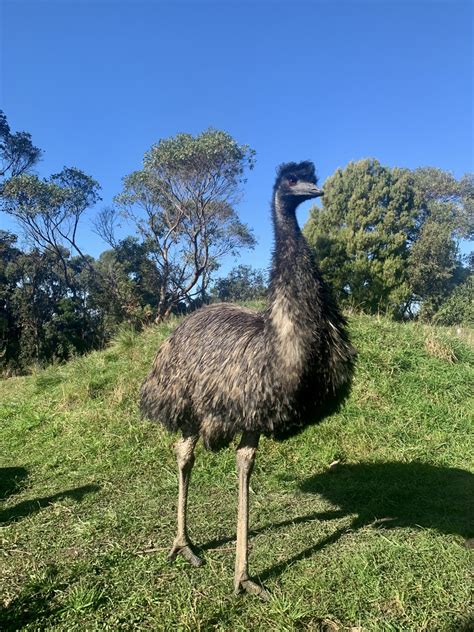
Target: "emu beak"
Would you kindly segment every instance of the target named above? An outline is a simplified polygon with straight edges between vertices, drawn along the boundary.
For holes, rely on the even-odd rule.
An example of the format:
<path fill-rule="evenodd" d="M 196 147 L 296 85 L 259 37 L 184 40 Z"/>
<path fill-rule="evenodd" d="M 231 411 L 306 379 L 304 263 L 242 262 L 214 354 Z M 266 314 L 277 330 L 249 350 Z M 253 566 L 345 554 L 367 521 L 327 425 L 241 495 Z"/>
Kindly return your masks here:
<path fill-rule="evenodd" d="M 319 197 L 324 195 L 324 194 L 323 190 L 318 188 L 319 187 L 314 186 L 312 190 L 312 197 Z"/>

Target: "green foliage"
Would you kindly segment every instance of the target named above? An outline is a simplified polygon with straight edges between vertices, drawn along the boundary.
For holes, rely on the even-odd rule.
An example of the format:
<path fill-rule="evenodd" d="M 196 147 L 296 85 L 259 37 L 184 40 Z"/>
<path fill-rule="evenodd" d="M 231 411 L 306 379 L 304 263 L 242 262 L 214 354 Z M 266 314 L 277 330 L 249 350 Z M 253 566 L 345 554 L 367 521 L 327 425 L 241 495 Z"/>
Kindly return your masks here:
<path fill-rule="evenodd" d="M 197 136 L 181 133 L 169 139 L 162 139 L 145 154 L 144 165 L 145 170 L 152 171 L 163 180 L 168 178 L 176 183 L 186 183 L 191 190 L 198 191 L 207 198 L 215 195 L 215 191 L 234 194 L 238 185 L 245 181 L 244 176 L 246 168 L 253 168 L 255 161 L 255 152 L 247 145 L 240 145 L 226 132 L 210 128 Z M 166 190 L 164 183 L 160 183 L 159 190 Z M 173 187 L 171 181 L 168 186 Z"/>
<path fill-rule="evenodd" d="M 236 254 L 242 247 L 254 247 L 255 240 L 250 229 L 240 221 L 234 207 L 239 198 L 245 170 L 253 167 L 255 152 L 245 145 L 239 145 L 226 132 L 210 129 L 194 137 L 188 134 L 179 134 L 175 137 L 161 140 L 145 154 L 144 168 L 125 177 L 123 192 L 115 199 L 123 215 L 135 225 L 155 264 L 161 281 L 157 311 L 160 320 L 183 302 L 189 306 L 196 297 L 203 298 L 213 273 L 225 255 Z M 110 227 L 111 219 L 110 214 L 101 221 L 102 227 Z"/>
<path fill-rule="evenodd" d="M 469 509 L 473 476 L 472 398 L 473 352 L 448 330 L 362 315 L 350 318 L 351 337 L 360 352 L 351 397 L 335 416 L 284 443 L 261 439 L 251 483 L 250 507 L 250 571 L 264 582 L 273 595 L 270 602 L 232 594 L 237 492 L 234 449 L 212 454 L 198 446 L 189 499 L 189 531 L 208 563 L 198 570 L 180 560 L 170 565 L 165 558 L 174 536 L 177 495 L 177 472 L 172 438 L 161 427 L 138 419 L 137 404 L 139 387 L 161 342 L 177 322 L 147 328 L 139 335 L 126 329 L 109 348 L 39 372 L 32 376 L 0 381 L 0 459 L 2 547 L 0 628 L 8 630 L 256 630 L 347 631 L 358 627 L 368 632 L 434 630 L 441 632 L 469 629 L 471 554 L 465 543 L 473 535 Z"/>
<path fill-rule="evenodd" d="M 83 213 L 101 199 L 99 195 L 100 185 L 91 177 L 76 168 L 64 168 L 61 172 L 46 179 L 41 179 L 36 176 L 25 174 L 10 179 L 3 187 L 4 210 L 13 217 L 23 229 L 34 246 L 51 251 L 61 260 L 64 248 L 71 248 L 82 256 L 77 241 L 77 232 L 79 221 Z"/>
<path fill-rule="evenodd" d="M 457 238 L 472 238 L 474 226 L 474 219 L 472 202 L 474 191 L 472 175 L 468 174 L 458 181 L 450 174 L 436 168 L 421 168 L 414 171 L 416 189 L 421 200 L 418 232 L 416 241 L 411 245 L 409 259 L 410 286 L 415 300 L 421 303 L 420 318 L 429 321 L 456 286 L 464 280 L 466 273 L 462 266 L 457 245 Z"/>
<path fill-rule="evenodd" d="M 0 178 L 4 178 L 0 184 L 0 195 L 1 209 L 14 217 L 32 241 L 35 246 L 52 249 L 57 249 L 66 242 L 73 247 L 77 246 L 75 241 L 78 222 L 83 211 L 100 201 L 99 192 L 100 186 L 94 179 L 76 168 L 66 168 L 46 179 L 41 179 L 27 172 L 39 161 L 42 152 L 32 144 L 31 135 L 25 132 L 11 133 L 5 114 L 0 109 Z"/>
<path fill-rule="evenodd" d="M 448 326 L 457 325 L 474 328 L 474 275 L 471 274 L 464 282 L 455 288 L 451 294 L 434 315 L 433 320 L 435 324 Z"/>
<path fill-rule="evenodd" d="M 63 266 L 52 253 L 33 250 L 28 253 L 21 252 L 12 246 L 12 236 L 0 236 L 0 303 L 2 307 L 0 322 L 0 368 L 1 372 L 22 371 L 36 364 L 66 360 L 77 353 L 82 353 L 102 343 L 101 316 L 95 307 L 83 282 L 81 261 L 70 259 L 69 254 L 63 253 L 63 262 L 67 267 L 66 278 L 75 280 L 66 283 Z"/>
<path fill-rule="evenodd" d="M 423 214 L 421 216 L 422 221 L 427 219 L 451 226 L 452 231 L 455 236 L 467 239 L 472 239 L 474 235 L 474 174 L 470 173 L 465 174 L 460 180 L 456 180 L 451 173 L 432 167 L 422 167 L 413 171 L 417 191 L 422 201 Z"/>
<path fill-rule="evenodd" d="M 472 212 L 473 182 L 469 174 L 458 181 L 450 174 L 434 168 L 412 170 L 384 167 L 374 158 L 351 163 L 344 169 L 339 169 L 325 183 L 322 209 L 314 207 L 304 230 L 324 274 L 343 302 L 372 313 L 382 312 L 398 317 L 409 315 L 417 305 L 422 305 L 422 311 L 428 319 L 454 286 L 462 280 L 462 267 L 458 256 L 457 239 L 471 235 L 473 223 Z"/>
<path fill-rule="evenodd" d="M 443 302 L 456 285 L 463 277 L 463 270 L 458 257 L 458 251 L 456 243 L 452 238 L 452 227 L 446 222 L 440 222 L 430 218 L 424 223 L 417 240 L 412 246 L 408 260 L 408 266 L 410 274 L 410 285 L 415 296 L 419 298 L 421 305 L 420 317 L 424 320 L 430 321 Z"/>
<path fill-rule="evenodd" d="M 138 329 L 151 320 L 157 305 L 160 279 L 144 245 L 130 238 L 118 243 L 115 249 L 104 252 L 96 262 L 90 257 L 71 257 L 67 250 L 61 249 L 61 260 L 54 251 L 34 249 L 24 253 L 16 247 L 16 236 L 0 230 L 0 373 L 4 375 L 31 370 L 33 366 L 53 362 L 62 362 L 77 354 L 101 347 L 111 338 L 120 323 L 125 322 L 126 326 Z"/>
<path fill-rule="evenodd" d="M 211 293 L 212 299 L 223 301 L 231 301 L 238 302 L 259 300 L 265 298 L 267 294 L 267 279 L 264 271 L 255 269 L 247 265 L 240 265 L 233 268 L 226 277 L 218 278 L 212 288 Z"/>
<path fill-rule="evenodd" d="M 125 320 L 130 324 L 140 327 L 151 320 L 156 309 L 161 286 L 161 279 L 158 271 L 151 258 L 149 249 L 145 243 L 141 243 L 135 238 L 129 237 L 117 243 L 115 247 L 102 253 L 94 266 L 99 274 L 91 280 L 91 290 L 95 303 L 100 306 L 107 318 L 111 331 L 119 323 Z M 107 279 L 107 287 L 104 293 L 103 278 Z M 114 291 L 107 291 L 111 286 Z"/>
<path fill-rule="evenodd" d="M 6 366 L 15 358 L 19 355 L 18 329 L 15 311 L 12 304 L 12 297 L 17 285 L 19 278 L 17 266 L 17 262 L 22 252 L 15 245 L 17 237 L 11 233 L 0 230 L 0 366 Z"/>
<path fill-rule="evenodd" d="M 374 160 L 365 160 L 351 163 L 343 170 L 339 169 L 324 184 L 323 209 L 313 208 L 304 232 L 313 247 L 323 274 L 333 286 L 341 299 L 352 305 L 370 312 L 387 312 L 395 316 L 411 294 L 406 266 L 408 241 L 414 234 L 416 225 L 416 203 L 412 177 L 406 171 L 398 169 L 391 170 Z"/>
<path fill-rule="evenodd" d="M 26 132 L 20 132 L 12 133 L 5 114 L 0 109 L 0 204 L 2 204 L 3 183 L 12 177 L 16 177 L 26 172 L 38 162 L 41 156 L 41 150 L 33 145 L 30 134 Z"/>

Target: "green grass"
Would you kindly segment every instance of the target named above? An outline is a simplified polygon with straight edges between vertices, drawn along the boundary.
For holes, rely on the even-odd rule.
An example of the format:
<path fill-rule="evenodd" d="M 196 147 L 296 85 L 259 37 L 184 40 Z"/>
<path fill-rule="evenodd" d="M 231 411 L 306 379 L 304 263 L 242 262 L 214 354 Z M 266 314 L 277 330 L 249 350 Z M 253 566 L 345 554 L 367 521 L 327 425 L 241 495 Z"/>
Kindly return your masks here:
<path fill-rule="evenodd" d="M 232 596 L 237 484 L 233 449 L 214 454 L 198 449 L 190 495 L 190 533 L 208 563 L 198 570 L 180 560 L 169 566 L 165 556 L 174 536 L 177 482 L 172 438 L 158 426 L 140 420 L 137 413 L 138 388 L 161 341 L 170 333 L 174 323 L 148 329 L 140 336 L 124 329 L 109 349 L 24 377 L 0 381 L 0 547 L 0 630 L 277 630 L 452 631 L 469 630 L 469 566 L 473 492 L 472 400 L 473 366 L 470 348 L 447 330 L 397 324 L 384 319 L 356 316 L 351 318 L 352 336 L 360 354 L 351 397 L 338 415 L 284 443 L 261 441 L 251 485 L 251 570 L 274 595 L 269 603 L 248 595 Z"/>

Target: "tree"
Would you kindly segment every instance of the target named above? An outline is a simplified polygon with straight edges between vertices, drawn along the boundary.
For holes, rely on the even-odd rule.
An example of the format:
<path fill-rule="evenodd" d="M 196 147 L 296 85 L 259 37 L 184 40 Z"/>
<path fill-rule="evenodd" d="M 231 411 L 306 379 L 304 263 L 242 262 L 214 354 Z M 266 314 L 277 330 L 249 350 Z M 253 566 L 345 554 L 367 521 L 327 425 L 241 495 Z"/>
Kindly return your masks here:
<path fill-rule="evenodd" d="M 30 134 L 26 132 L 18 132 L 12 134 L 6 116 L 2 110 L 0 110 L 0 204 L 2 199 L 3 186 L 6 181 L 12 177 L 16 177 L 28 171 L 37 163 L 41 156 L 41 150 L 33 145 Z"/>
<path fill-rule="evenodd" d="M 421 308 L 420 315 L 423 320 L 430 320 L 453 289 L 463 277 L 463 271 L 455 241 L 451 237 L 452 232 L 448 224 L 438 222 L 429 218 L 424 224 L 417 240 L 412 246 L 408 261 L 408 267 L 410 271 L 409 284 L 412 291 L 412 301 L 419 303 Z"/>
<path fill-rule="evenodd" d="M 211 292 L 211 296 L 220 301 L 246 301 L 264 299 L 267 294 L 267 279 L 264 271 L 255 269 L 247 265 L 239 265 L 231 270 L 227 276 L 216 280 Z"/>
<path fill-rule="evenodd" d="M 161 140 L 145 154 L 143 169 L 126 176 L 122 193 L 115 198 L 121 214 L 134 225 L 156 268 L 161 282 L 157 310 L 157 320 L 164 318 L 181 303 L 191 304 L 194 298 L 204 296 L 212 275 L 225 255 L 237 253 L 241 247 L 254 247 L 255 240 L 250 229 L 240 221 L 234 207 L 239 199 L 246 169 L 254 166 L 254 151 L 245 145 L 239 145 L 225 132 L 210 129 L 196 136 L 184 134 Z M 115 210 L 106 209 L 100 216 L 97 228 L 103 237 L 110 239 Z"/>
<path fill-rule="evenodd" d="M 324 274 L 333 285 L 341 300 L 372 313 L 382 311 L 398 317 L 413 313 L 421 305 L 426 314 L 432 313 L 442 300 L 462 278 L 457 246 L 457 240 L 472 233 L 472 178 L 468 175 L 458 181 L 450 174 L 434 168 L 426 168 L 415 170 L 385 167 L 373 158 L 351 163 L 344 169 L 340 169 L 324 183 L 323 209 L 313 208 L 305 228 L 305 232 Z"/>
<path fill-rule="evenodd" d="M 13 307 L 12 298 L 18 282 L 19 277 L 16 264 L 22 252 L 15 246 L 17 237 L 9 232 L 0 230 L 0 367 L 10 365 L 13 359 L 19 357 L 19 330 L 18 325 Z"/>
<path fill-rule="evenodd" d="M 373 313 L 380 311 L 396 314 L 410 296 L 407 269 L 408 243 L 414 236 L 416 225 L 416 198 L 411 175 L 406 170 L 385 168 L 376 160 L 369 159 L 350 163 L 344 170 L 339 169 L 324 184 L 323 209 L 313 208 L 304 230 L 324 274 L 332 284 L 341 299 L 346 302 Z"/>
<path fill-rule="evenodd" d="M 422 168 L 414 171 L 415 185 L 420 200 L 417 238 L 412 245 L 408 262 L 409 266 L 409 283 L 412 293 L 412 300 L 421 304 L 420 317 L 425 320 L 431 320 L 440 307 L 458 284 L 462 283 L 466 276 L 459 253 L 458 242 L 460 238 L 473 238 L 473 207 L 472 203 L 474 188 L 472 175 L 467 174 L 458 182 L 451 174 L 435 168 Z"/>
<path fill-rule="evenodd" d="M 457 325 L 462 325 L 468 327 L 474 327 L 474 274 L 471 273 L 462 284 L 457 286 L 435 314 L 432 320 L 435 324 L 448 326 Z"/>
<path fill-rule="evenodd" d="M 151 320 L 152 314 L 156 312 L 161 283 L 158 270 L 149 257 L 149 253 L 145 243 L 139 243 L 137 239 L 130 237 L 116 243 L 115 247 L 102 253 L 95 265 L 100 274 L 90 281 L 89 286 L 93 302 L 98 305 L 105 318 L 107 331 L 111 333 L 117 325 L 125 319 L 134 326 L 139 327 Z M 104 291 L 103 285 L 99 280 L 105 277 L 114 284 L 115 290 L 113 294 Z"/>
<path fill-rule="evenodd" d="M 124 319 L 138 327 L 150 319 L 157 299 L 156 288 L 159 284 L 154 267 L 142 245 L 130 238 L 118 243 L 117 248 L 103 253 L 98 261 L 87 255 L 71 257 L 67 249 L 62 252 L 60 262 L 55 252 L 34 248 L 25 252 L 16 247 L 16 236 L 0 230 L 0 372 L 7 374 L 28 371 L 33 364 L 43 364 L 53 361 L 65 361 L 75 354 L 80 354 L 103 346 Z M 104 276 L 117 287 L 112 295 L 101 281 Z M 65 275 L 63 264 L 68 267 Z"/>
<path fill-rule="evenodd" d="M 3 191 L 4 210 L 13 217 L 24 230 L 31 243 L 39 249 L 53 253 L 61 263 L 66 282 L 69 282 L 65 253 L 71 249 L 77 252 L 87 264 L 87 258 L 78 245 L 77 234 L 80 218 L 87 209 L 94 205 L 101 199 L 99 195 L 100 185 L 90 176 L 78 169 L 65 167 L 61 172 L 45 179 L 29 174 L 24 174 L 12 178 L 5 183 Z"/>
<path fill-rule="evenodd" d="M 3 318 L 0 318 L 1 329 L 0 366 L 10 371 L 26 370 L 33 363 L 44 363 L 54 359 L 66 360 L 74 353 L 81 353 L 99 345 L 101 341 L 101 315 L 91 303 L 87 289 L 82 283 L 82 262 L 80 258 L 70 259 L 68 255 L 63 254 L 70 268 L 69 278 L 74 279 L 74 288 L 65 283 L 61 267 L 56 256 L 48 251 L 44 252 L 34 249 L 28 252 L 22 252 L 15 248 L 11 239 L 0 236 L 0 273 L 2 282 L 0 297 Z"/>

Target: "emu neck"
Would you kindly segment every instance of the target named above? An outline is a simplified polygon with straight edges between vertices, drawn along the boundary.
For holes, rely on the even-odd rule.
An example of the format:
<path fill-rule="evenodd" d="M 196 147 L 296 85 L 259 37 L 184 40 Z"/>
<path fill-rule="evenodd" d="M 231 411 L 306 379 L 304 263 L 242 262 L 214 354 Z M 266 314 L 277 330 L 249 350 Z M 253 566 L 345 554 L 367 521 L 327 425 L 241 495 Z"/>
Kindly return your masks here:
<path fill-rule="evenodd" d="M 313 342 L 320 286 L 318 276 L 308 247 L 302 235 L 295 216 L 296 205 L 281 200 L 276 192 L 272 208 L 275 237 L 275 247 L 272 264 L 270 287 L 270 302 L 268 310 L 269 331 L 273 348 L 279 365 L 285 367 L 285 373 L 288 386 L 297 385 L 302 371 L 306 363 Z"/>
<path fill-rule="evenodd" d="M 274 230 L 275 246 L 272 265 L 272 282 L 277 278 L 288 280 L 293 279 L 294 266 L 300 264 L 300 257 L 302 253 L 307 247 L 300 230 L 296 217 L 296 211 L 297 205 L 279 198 L 278 194 L 275 194 L 272 209 Z M 281 289 L 281 282 L 276 285 Z"/>

